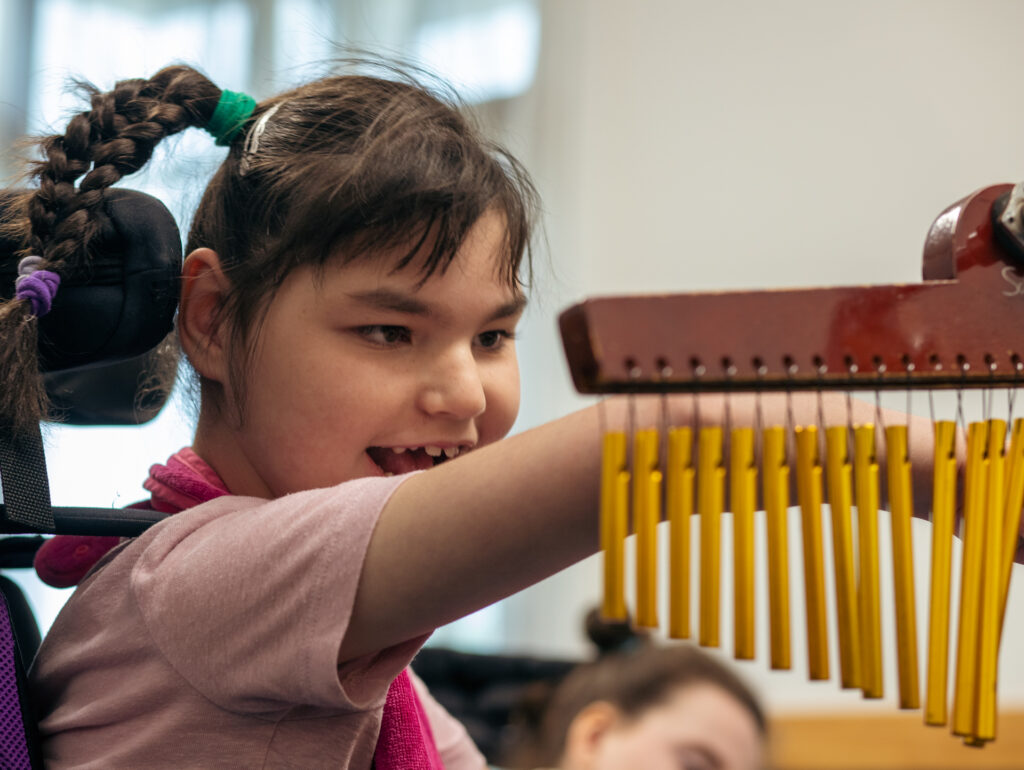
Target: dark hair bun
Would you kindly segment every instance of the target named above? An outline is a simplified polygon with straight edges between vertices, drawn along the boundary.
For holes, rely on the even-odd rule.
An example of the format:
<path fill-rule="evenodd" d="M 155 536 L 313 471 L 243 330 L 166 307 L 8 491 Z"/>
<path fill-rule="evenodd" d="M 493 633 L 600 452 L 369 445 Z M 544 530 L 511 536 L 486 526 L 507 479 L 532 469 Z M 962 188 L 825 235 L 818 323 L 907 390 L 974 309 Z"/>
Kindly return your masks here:
<path fill-rule="evenodd" d="M 598 658 L 606 655 L 627 652 L 650 644 L 650 636 L 648 631 L 636 629 L 632 626 L 629 620 L 623 621 L 606 620 L 602 617 L 599 609 L 595 608 L 589 611 L 585 618 L 584 625 L 585 633 L 598 650 Z"/>

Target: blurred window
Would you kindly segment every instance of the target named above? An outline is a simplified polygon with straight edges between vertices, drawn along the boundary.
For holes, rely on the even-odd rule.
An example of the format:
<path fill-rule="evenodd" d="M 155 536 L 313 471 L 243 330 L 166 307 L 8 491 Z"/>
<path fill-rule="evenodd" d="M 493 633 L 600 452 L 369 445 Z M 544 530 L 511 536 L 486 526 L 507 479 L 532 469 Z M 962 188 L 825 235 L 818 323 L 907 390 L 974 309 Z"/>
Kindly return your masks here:
<path fill-rule="evenodd" d="M 416 35 L 414 46 L 416 56 L 428 69 L 453 84 L 471 104 L 517 96 L 530 87 L 535 75 L 540 36 L 539 12 L 533 2 L 516 1 L 501 3 L 492 7 L 426 23 L 421 26 Z"/>

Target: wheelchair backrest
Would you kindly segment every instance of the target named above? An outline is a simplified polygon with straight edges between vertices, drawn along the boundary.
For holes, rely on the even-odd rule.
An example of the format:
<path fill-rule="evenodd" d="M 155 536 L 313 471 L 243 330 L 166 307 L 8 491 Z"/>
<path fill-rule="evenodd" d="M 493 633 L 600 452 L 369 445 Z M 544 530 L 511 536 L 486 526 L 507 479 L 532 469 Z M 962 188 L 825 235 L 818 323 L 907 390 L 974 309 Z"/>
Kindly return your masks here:
<path fill-rule="evenodd" d="M 154 348 L 172 331 L 182 258 L 180 234 L 170 213 L 156 198 L 135 191 L 111 188 L 104 196 L 107 227 L 91 244 L 88 263 L 72 275 L 63 276 L 50 313 L 38 320 L 39 342 L 38 357 L 54 419 L 81 425 L 139 424 L 155 417 L 164 404 L 169 391 L 144 387 Z M 165 515 L 152 511 L 85 508 L 52 508 L 40 431 L 16 434 L 0 422 L 0 488 L 4 494 L 0 512 L 0 568 L 30 567 L 42 533 L 135 536 Z M 18 585 L 0 576 L 0 734 L 0 768 L 42 768 L 26 680 L 26 669 L 39 644 L 39 630 Z M 22 244 L 0 235 L 0 298 L 13 297 Z M 0 220 L 19 199 L 14 191 L 0 191 Z"/>

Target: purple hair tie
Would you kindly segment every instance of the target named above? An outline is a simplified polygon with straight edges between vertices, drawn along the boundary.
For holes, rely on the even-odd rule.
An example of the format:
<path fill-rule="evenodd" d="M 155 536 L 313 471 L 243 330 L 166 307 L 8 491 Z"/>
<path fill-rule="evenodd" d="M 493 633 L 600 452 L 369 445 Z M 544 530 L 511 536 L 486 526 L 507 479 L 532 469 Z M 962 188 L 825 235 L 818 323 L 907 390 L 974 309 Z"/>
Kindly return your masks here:
<path fill-rule="evenodd" d="M 15 298 L 31 301 L 32 313 L 37 317 L 41 317 L 50 311 L 53 300 L 60 283 L 60 277 L 57 273 L 39 268 L 43 261 L 42 257 L 34 255 L 23 258 L 19 263 L 18 268 L 19 275 L 15 282 L 16 289 Z"/>

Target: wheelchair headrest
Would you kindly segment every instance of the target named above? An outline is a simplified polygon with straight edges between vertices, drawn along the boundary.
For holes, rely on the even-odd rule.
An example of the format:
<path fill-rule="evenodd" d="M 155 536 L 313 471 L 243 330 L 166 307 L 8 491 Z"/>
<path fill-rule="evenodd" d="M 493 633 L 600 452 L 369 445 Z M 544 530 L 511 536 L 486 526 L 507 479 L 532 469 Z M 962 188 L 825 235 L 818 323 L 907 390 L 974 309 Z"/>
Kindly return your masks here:
<path fill-rule="evenodd" d="M 141 423 L 155 415 L 163 402 L 139 405 L 136 392 L 149 364 L 150 351 L 171 332 L 178 298 L 182 253 L 180 234 L 172 215 L 158 199 L 140 192 L 117 188 L 108 190 L 105 197 L 106 226 L 92 242 L 87 264 L 64 276 L 49 314 L 39 319 L 39 360 L 50 395 L 63 420 L 83 424 Z M 9 298 L 14 294 L 18 251 L 22 245 L 0 237 L 0 297 Z M 17 191 L 0 191 L 0 218 L 14 202 Z"/>
<path fill-rule="evenodd" d="M 44 373 L 120 361 L 144 354 L 159 342 L 170 332 L 177 303 L 182 254 L 180 235 L 172 215 L 159 200 L 140 192 L 122 189 L 110 189 L 104 198 L 109 225 L 94 239 L 88 264 L 71 275 L 64 275 L 50 312 L 39 320 L 40 365 Z M 5 300 L 13 296 L 17 267 L 16 251 L 22 245 L 0 240 L 0 294 Z M 13 196 L 0 193 L 0 209 L 10 205 Z"/>

